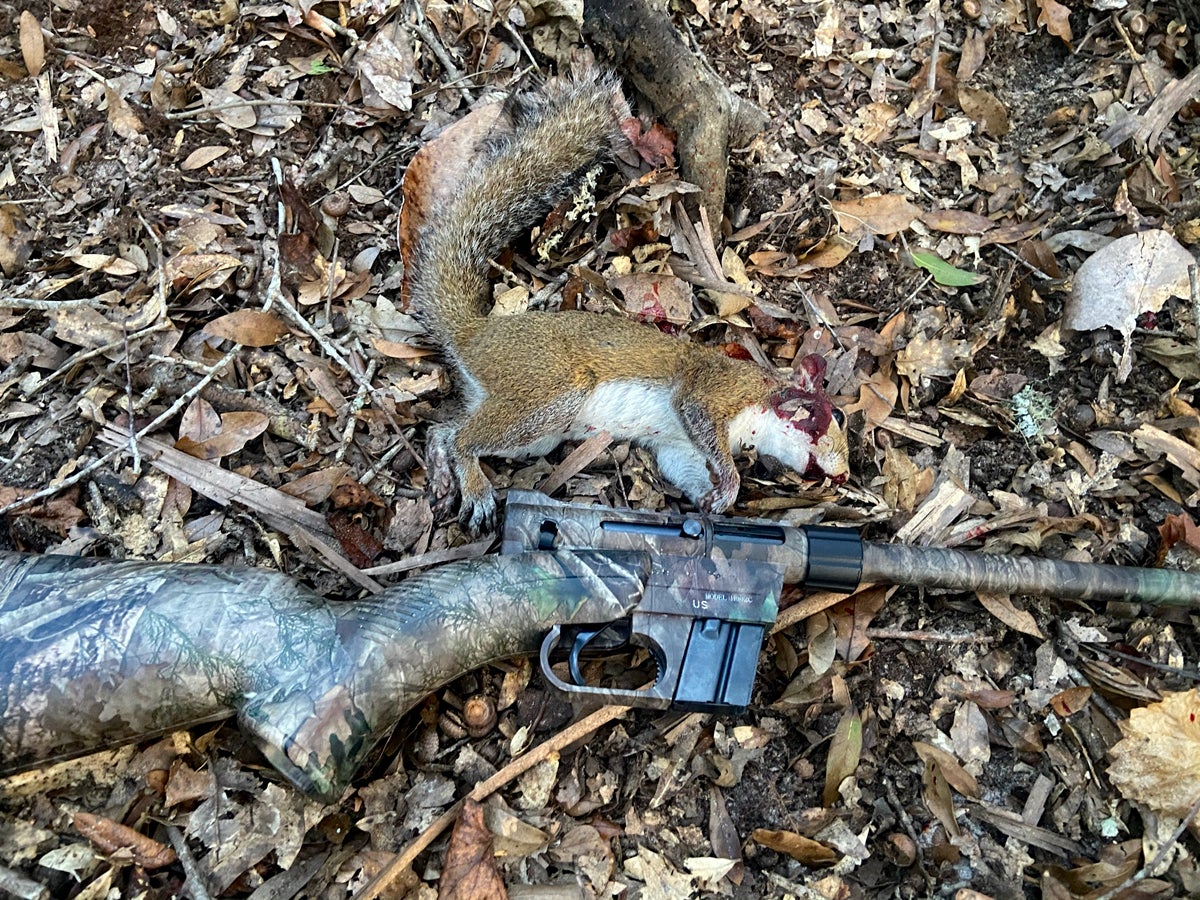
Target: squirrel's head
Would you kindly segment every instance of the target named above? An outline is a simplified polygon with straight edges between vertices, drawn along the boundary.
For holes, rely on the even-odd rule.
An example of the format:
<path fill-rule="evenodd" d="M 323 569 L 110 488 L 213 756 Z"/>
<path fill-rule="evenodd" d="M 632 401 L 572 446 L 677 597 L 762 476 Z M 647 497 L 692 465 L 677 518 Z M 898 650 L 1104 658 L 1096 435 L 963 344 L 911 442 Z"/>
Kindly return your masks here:
<path fill-rule="evenodd" d="M 785 436 L 791 440 L 776 441 L 776 447 L 761 447 L 763 451 L 794 467 L 807 478 L 815 480 L 827 478 L 835 484 L 843 484 L 849 477 L 849 455 L 844 415 L 834 407 L 823 386 L 826 363 L 822 357 L 812 354 L 798 361 L 791 381 L 782 385 L 770 395 L 767 407 L 779 420 Z M 771 452 L 781 444 L 793 443 L 807 447 L 809 458 L 806 466 L 797 465 L 797 460 L 785 458 L 782 452 Z"/>

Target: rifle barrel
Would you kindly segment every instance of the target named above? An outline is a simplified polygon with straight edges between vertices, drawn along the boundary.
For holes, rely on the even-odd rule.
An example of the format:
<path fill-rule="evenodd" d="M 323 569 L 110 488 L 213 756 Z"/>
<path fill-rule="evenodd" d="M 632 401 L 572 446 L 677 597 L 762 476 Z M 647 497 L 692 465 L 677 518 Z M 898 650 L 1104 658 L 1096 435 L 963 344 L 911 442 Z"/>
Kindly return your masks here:
<path fill-rule="evenodd" d="M 1087 600 L 1141 601 L 1162 605 L 1200 607 L 1200 575 L 1174 570 L 1078 562 L 872 542 L 863 542 L 862 579 L 863 583 L 885 583 L 997 593 L 1018 593 Z"/>

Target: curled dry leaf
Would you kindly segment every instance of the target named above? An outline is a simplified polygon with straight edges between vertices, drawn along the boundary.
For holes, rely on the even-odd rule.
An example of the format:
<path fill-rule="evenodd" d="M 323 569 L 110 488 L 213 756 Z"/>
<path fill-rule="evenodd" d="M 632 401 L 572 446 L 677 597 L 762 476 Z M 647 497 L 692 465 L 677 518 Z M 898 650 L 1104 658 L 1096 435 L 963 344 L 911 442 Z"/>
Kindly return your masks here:
<path fill-rule="evenodd" d="M 173 864 L 177 858 L 173 849 L 113 820 L 85 812 L 76 812 L 73 817 L 73 824 L 77 831 L 89 840 L 101 852 L 107 855 L 124 854 L 134 862 L 147 869 L 154 869 Z"/>
<path fill-rule="evenodd" d="M 1015 607 L 1009 595 L 983 592 L 977 592 L 977 597 L 984 608 L 1007 626 L 1026 635 L 1044 640 L 1045 636 L 1034 618 L 1029 612 Z"/>
<path fill-rule="evenodd" d="M 922 777 L 922 789 L 923 797 L 929 810 L 939 821 L 950 837 L 957 837 L 959 833 L 950 786 L 939 762 L 931 756 L 925 758 L 925 765 Z"/>
<path fill-rule="evenodd" d="M 1128 722 L 1122 724 L 1123 739 L 1110 749 L 1111 764 L 1108 771 L 1111 780 L 1126 798 L 1162 815 L 1182 818 L 1200 795 L 1200 695 L 1194 690 L 1165 694 L 1161 701 L 1131 712 Z"/>
<path fill-rule="evenodd" d="M 1037 23 L 1045 27 L 1049 33 L 1060 38 L 1069 45 L 1072 39 L 1072 32 L 1069 19 L 1070 15 L 1070 9 L 1056 0 L 1035 0 L 1040 10 Z"/>
<path fill-rule="evenodd" d="M 176 448 L 195 457 L 208 460 L 219 459 L 241 450 L 250 441 L 259 436 L 266 430 L 269 424 L 269 418 L 263 413 L 252 411 L 236 411 L 222 414 L 220 432 L 202 441 L 196 441 L 187 437 L 181 437 L 176 443 Z"/>
<path fill-rule="evenodd" d="M 972 799 L 979 799 L 982 795 L 978 782 L 961 764 L 953 754 L 926 742 L 914 741 L 913 748 L 922 762 L 927 764 L 931 761 L 937 763 L 949 785 L 961 794 Z"/>
<path fill-rule="evenodd" d="M 751 836 L 754 841 L 777 852 L 784 853 L 806 865 L 813 866 L 825 866 L 834 864 L 839 856 L 834 850 L 817 841 L 794 832 L 783 830 L 771 830 L 759 828 L 753 831 Z"/>

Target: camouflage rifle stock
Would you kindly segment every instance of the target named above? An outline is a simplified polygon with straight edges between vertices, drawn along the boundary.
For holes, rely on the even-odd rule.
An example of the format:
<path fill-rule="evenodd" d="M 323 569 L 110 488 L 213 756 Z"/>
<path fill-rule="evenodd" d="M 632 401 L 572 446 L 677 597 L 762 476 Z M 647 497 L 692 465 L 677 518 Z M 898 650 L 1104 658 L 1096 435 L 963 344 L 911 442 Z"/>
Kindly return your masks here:
<path fill-rule="evenodd" d="M 862 542 L 851 529 L 782 526 L 768 521 L 638 512 L 555 502 L 538 493 L 509 492 L 501 555 L 440 566 L 360 602 L 330 603 L 278 572 L 171 563 L 113 562 L 0 553 L 0 775 L 234 714 L 273 764 L 298 788 L 325 798 L 338 798 L 371 747 L 423 696 L 465 672 L 499 658 L 540 652 L 547 679 L 562 689 L 642 706 L 731 711 L 749 703 L 762 636 L 777 614 L 780 587 L 785 581 L 849 593 L 865 582 L 1197 605 L 1200 576 L 1171 571 L 1084 564 Z M 657 662 L 658 678 L 648 690 L 630 691 L 588 685 L 582 677 L 581 654 L 611 636 L 613 623 L 622 623 L 617 638 L 646 648 Z M 550 664 L 557 650 L 567 651 L 565 674 Z"/>
<path fill-rule="evenodd" d="M 313 795 L 336 800 L 371 747 L 429 691 L 489 661 L 533 652 L 548 628 L 580 615 L 589 621 L 622 619 L 638 604 L 650 568 L 647 554 L 570 552 L 487 557 L 438 567 L 366 600 L 332 604 L 279 572 L 171 563 L 113 562 L 0 553 L 0 775 L 233 715 L 292 784 Z"/>

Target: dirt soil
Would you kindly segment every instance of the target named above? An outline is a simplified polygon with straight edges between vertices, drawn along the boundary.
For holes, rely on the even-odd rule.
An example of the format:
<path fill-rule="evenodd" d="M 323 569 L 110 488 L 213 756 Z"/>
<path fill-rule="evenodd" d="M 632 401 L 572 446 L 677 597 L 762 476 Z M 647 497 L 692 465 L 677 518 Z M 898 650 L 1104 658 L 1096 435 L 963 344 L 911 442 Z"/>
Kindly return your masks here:
<path fill-rule="evenodd" d="M 495 298 L 505 312 L 563 304 L 623 316 L 783 368 L 811 352 L 825 357 L 827 388 L 847 417 L 853 477 L 844 485 L 810 482 L 748 458 L 734 515 L 853 526 L 875 540 L 1141 566 L 1200 565 L 1200 337 L 1198 333 L 1200 14 L 1192 2 L 1011 0 L 798 4 L 785 0 L 685 0 L 672 6 L 673 23 L 732 91 L 767 114 L 767 129 L 731 155 L 724 221 L 705 231 L 667 135 L 618 152 L 588 187 L 495 261 Z M 228 721 L 0 779 L 0 893 L 20 897 L 523 897 L 527 898 L 1200 897 L 1196 828 L 1200 647 L 1195 609 L 874 585 L 843 599 L 788 586 L 783 606 L 806 605 L 764 643 L 752 705 L 743 717 L 634 711 L 570 732 L 582 715 L 521 657 L 463 673 L 406 714 L 335 803 L 295 791 Z M 453 383 L 401 299 L 400 180 L 413 153 L 472 108 L 565 68 L 587 48 L 575 5 L 525 0 L 490 2 L 0 2 L 0 551 L 276 568 L 336 603 L 358 601 L 424 567 L 496 551 L 431 512 L 424 463 L 428 426 L 452 415 Z M 485 460 L 498 492 L 554 483 L 556 498 L 656 510 L 691 509 L 640 448 L 594 441 L 535 460 Z M 646 130 L 662 115 L 629 92 Z M 627 652 L 608 671 L 647 661 Z"/>

